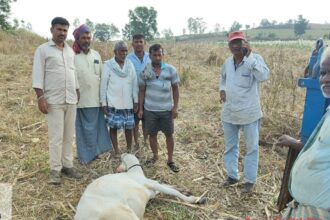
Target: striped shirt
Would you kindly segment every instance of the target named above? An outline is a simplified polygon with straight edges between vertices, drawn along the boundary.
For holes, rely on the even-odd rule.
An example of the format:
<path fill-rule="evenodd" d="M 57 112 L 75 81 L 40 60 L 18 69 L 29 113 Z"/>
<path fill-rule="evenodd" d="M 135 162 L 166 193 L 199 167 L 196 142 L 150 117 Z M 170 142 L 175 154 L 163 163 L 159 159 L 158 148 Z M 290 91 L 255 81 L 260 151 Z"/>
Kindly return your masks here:
<path fill-rule="evenodd" d="M 149 111 L 171 111 L 173 106 L 172 95 L 172 85 L 179 84 L 180 80 L 175 68 L 172 65 L 163 63 L 161 65 L 161 73 L 157 79 L 156 74 L 151 64 L 149 62 L 139 76 L 139 86 L 142 87 L 144 86 L 146 88 L 144 104 L 144 108 Z"/>
<path fill-rule="evenodd" d="M 330 211 L 318 207 L 310 206 L 312 205 L 299 204 L 294 200 L 287 204 L 287 208 L 284 212 L 281 218 L 281 220 L 323 220 L 330 219 Z"/>

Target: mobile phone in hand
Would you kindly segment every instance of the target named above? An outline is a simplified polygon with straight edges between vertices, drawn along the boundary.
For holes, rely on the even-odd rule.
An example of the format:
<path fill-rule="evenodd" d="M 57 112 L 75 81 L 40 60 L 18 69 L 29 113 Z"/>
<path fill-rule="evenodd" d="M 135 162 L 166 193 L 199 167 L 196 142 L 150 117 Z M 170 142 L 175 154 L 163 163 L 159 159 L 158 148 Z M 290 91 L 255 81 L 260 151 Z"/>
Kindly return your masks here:
<path fill-rule="evenodd" d="M 248 47 L 247 49 L 248 45 L 248 42 L 244 40 L 242 40 L 242 50 L 243 56 L 246 56 L 248 53 Z"/>
<path fill-rule="evenodd" d="M 242 50 L 243 56 L 246 56 L 248 52 L 248 49 L 246 47 L 242 47 Z"/>

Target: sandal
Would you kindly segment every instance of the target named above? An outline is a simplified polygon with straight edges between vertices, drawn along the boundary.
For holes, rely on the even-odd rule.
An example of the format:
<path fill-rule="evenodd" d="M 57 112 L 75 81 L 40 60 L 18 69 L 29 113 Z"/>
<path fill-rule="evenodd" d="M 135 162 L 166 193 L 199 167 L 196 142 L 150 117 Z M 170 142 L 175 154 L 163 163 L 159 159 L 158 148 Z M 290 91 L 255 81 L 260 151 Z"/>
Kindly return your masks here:
<path fill-rule="evenodd" d="M 179 172 L 179 168 L 176 166 L 174 162 L 167 162 L 167 166 L 174 172 Z"/>
<path fill-rule="evenodd" d="M 146 164 L 147 166 L 155 164 L 158 159 L 153 157 L 149 159 L 148 158 L 145 162 L 145 166 Z"/>

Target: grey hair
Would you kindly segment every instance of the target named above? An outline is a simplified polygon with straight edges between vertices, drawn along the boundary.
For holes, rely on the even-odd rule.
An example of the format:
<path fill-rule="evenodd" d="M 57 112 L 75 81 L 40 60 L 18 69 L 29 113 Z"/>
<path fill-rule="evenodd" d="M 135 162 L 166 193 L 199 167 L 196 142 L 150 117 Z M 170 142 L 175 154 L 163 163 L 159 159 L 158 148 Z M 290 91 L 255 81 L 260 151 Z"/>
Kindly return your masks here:
<path fill-rule="evenodd" d="M 128 48 L 127 44 L 123 41 L 119 41 L 115 43 L 114 47 L 114 51 L 118 51 L 122 49 L 123 48 Z"/>
<path fill-rule="evenodd" d="M 328 46 L 327 48 L 326 46 L 321 56 L 320 63 L 321 65 L 325 60 L 330 59 L 330 47 Z"/>

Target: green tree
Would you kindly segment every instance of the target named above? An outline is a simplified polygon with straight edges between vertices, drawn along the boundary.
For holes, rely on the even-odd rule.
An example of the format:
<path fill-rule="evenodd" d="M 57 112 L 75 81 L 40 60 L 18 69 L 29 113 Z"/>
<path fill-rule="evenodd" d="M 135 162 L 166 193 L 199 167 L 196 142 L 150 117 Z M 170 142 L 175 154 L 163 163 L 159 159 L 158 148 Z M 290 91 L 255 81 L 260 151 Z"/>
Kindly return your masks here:
<path fill-rule="evenodd" d="M 111 24 L 100 23 L 95 25 L 95 29 L 94 38 L 102 42 L 106 42 L 108 41 L 112 38 L 118 35 L 119 31 L 119 30 L 115 25 Z"/>
<path fill-rule="evenodd" d="M 216 23 L 214 27 L 214 32 L 217 33 L 221 32 L 221 27 L 219 23 Z"/>
<path fill-rule="evenodd" d="M 206 22 L 203 21 L 203 18 L 198 17 L 194 18 L 190 17 L 188 20 L 188 29 L 190 34 L 203 34 L 205 31 L 207 27 Z"/>
<path fill-rule="evenodd" d="M 277 36 L 275 33 L 272 32 L 268 34 L 268 38 L 271 40 L 275 40 Z"/>
<path fill-rule="evenodd" d="M 299 37 L 300 36 L 304 34 L 306 30 L 309 23 L 309 20 L 305 19 L 302 15 L 298 15 L 298 19 L 294 21 L 294 31 L 295 35 Z"/>
<path fill-rule="evenodd" d="M 85 21 L 86 26 L 88 27 L 92 35 L 93 33 L 94 35 L 95 30 L 95 26 L 93 22 L 87 18 Z"/>
<path fill-rule="evenodd" d="M 272 26 L 272 23 L 267 19 L 265 18 L 261 20 L 260 25 L 259 27 L 262 28 L 268 28 Z"/>
<path fill-rule="evenodd" d="M 14 30 L 15 29 L 19 28 L 19 24 L 20 25 L 18 20 L 19 19 L 15 18 L 13 20 L 14 25 L 13 26 Z"/>
<path fill-rule="evenodd" d="M 10 14 L 11 8 L 10 3 L 17 1 L 15 0 L 0 0 L 0 29 L 5 30 L 9 30 L 7 29 L 13 28 L 8 21 L 9 16 Z"/>
<path fill-rule="evenodd" d="M 323 38 L 326 39 L 328 39 L 329 41 L 330 37 L 330 34 L 324 34 Z"/>
<path fill-rule="evenodd" d="M 190 34 L 197 34 L 197 24 L 194 18 L 190 17 L 188 20 L 188 29 Z"/>
<path fill-rule="evenodd" d="M 242 27 L 242 25 L 236 21 L 234 21 L 234 22 L 230 28 L 230 32 L 235 31 L 239 31 Z"/>
<path fill-rule="evenodd" d="M 248 36 L 248 30 L 249 30 L 251 26 L 248 24 L 246 24 L 245 27 L 245 34 L 247 38 Z"/>
<path fill-rule="evenodd" d="M 75 18 L 73 22 L 73 27 L 76 28 L 80 26 L 81 24 L 79 18 Z"/>
<path fill-rule="evenodd" d="M 174 35 L 171 29 L 170 28 L 168 29 L 164 29 L 162 32 L 162 36 L 163 34 L 164 38 L 168 40 L 173 38 Z"/>
<path fill-rule="evenodd" d="M 30 22 L 27 23 L 23 20 L 20 21 L 21 24 L 19 26 L 19 23 L 17 23 L 17 19 L 15 20 L 14 18 L 14 24 L 13 28 L 15 29 L 20 28 L 31 32 L 32 30 L 32 26 Z"/>
<path fill-rule="evenodd" d="M 144 35 L 146 40 L 153 40 L 155 36 L 158 31 L 157 26 L 157 11 L 152 7 L 148 8 L 144 6 L 139 6 L 141 7 L 137 7 L 133 10 L 129 10 L 129 21 L 122 30 L 123 36 L 128 39 L 131 39 L 133 35 L 138 34 L 142 34 Z"/>

